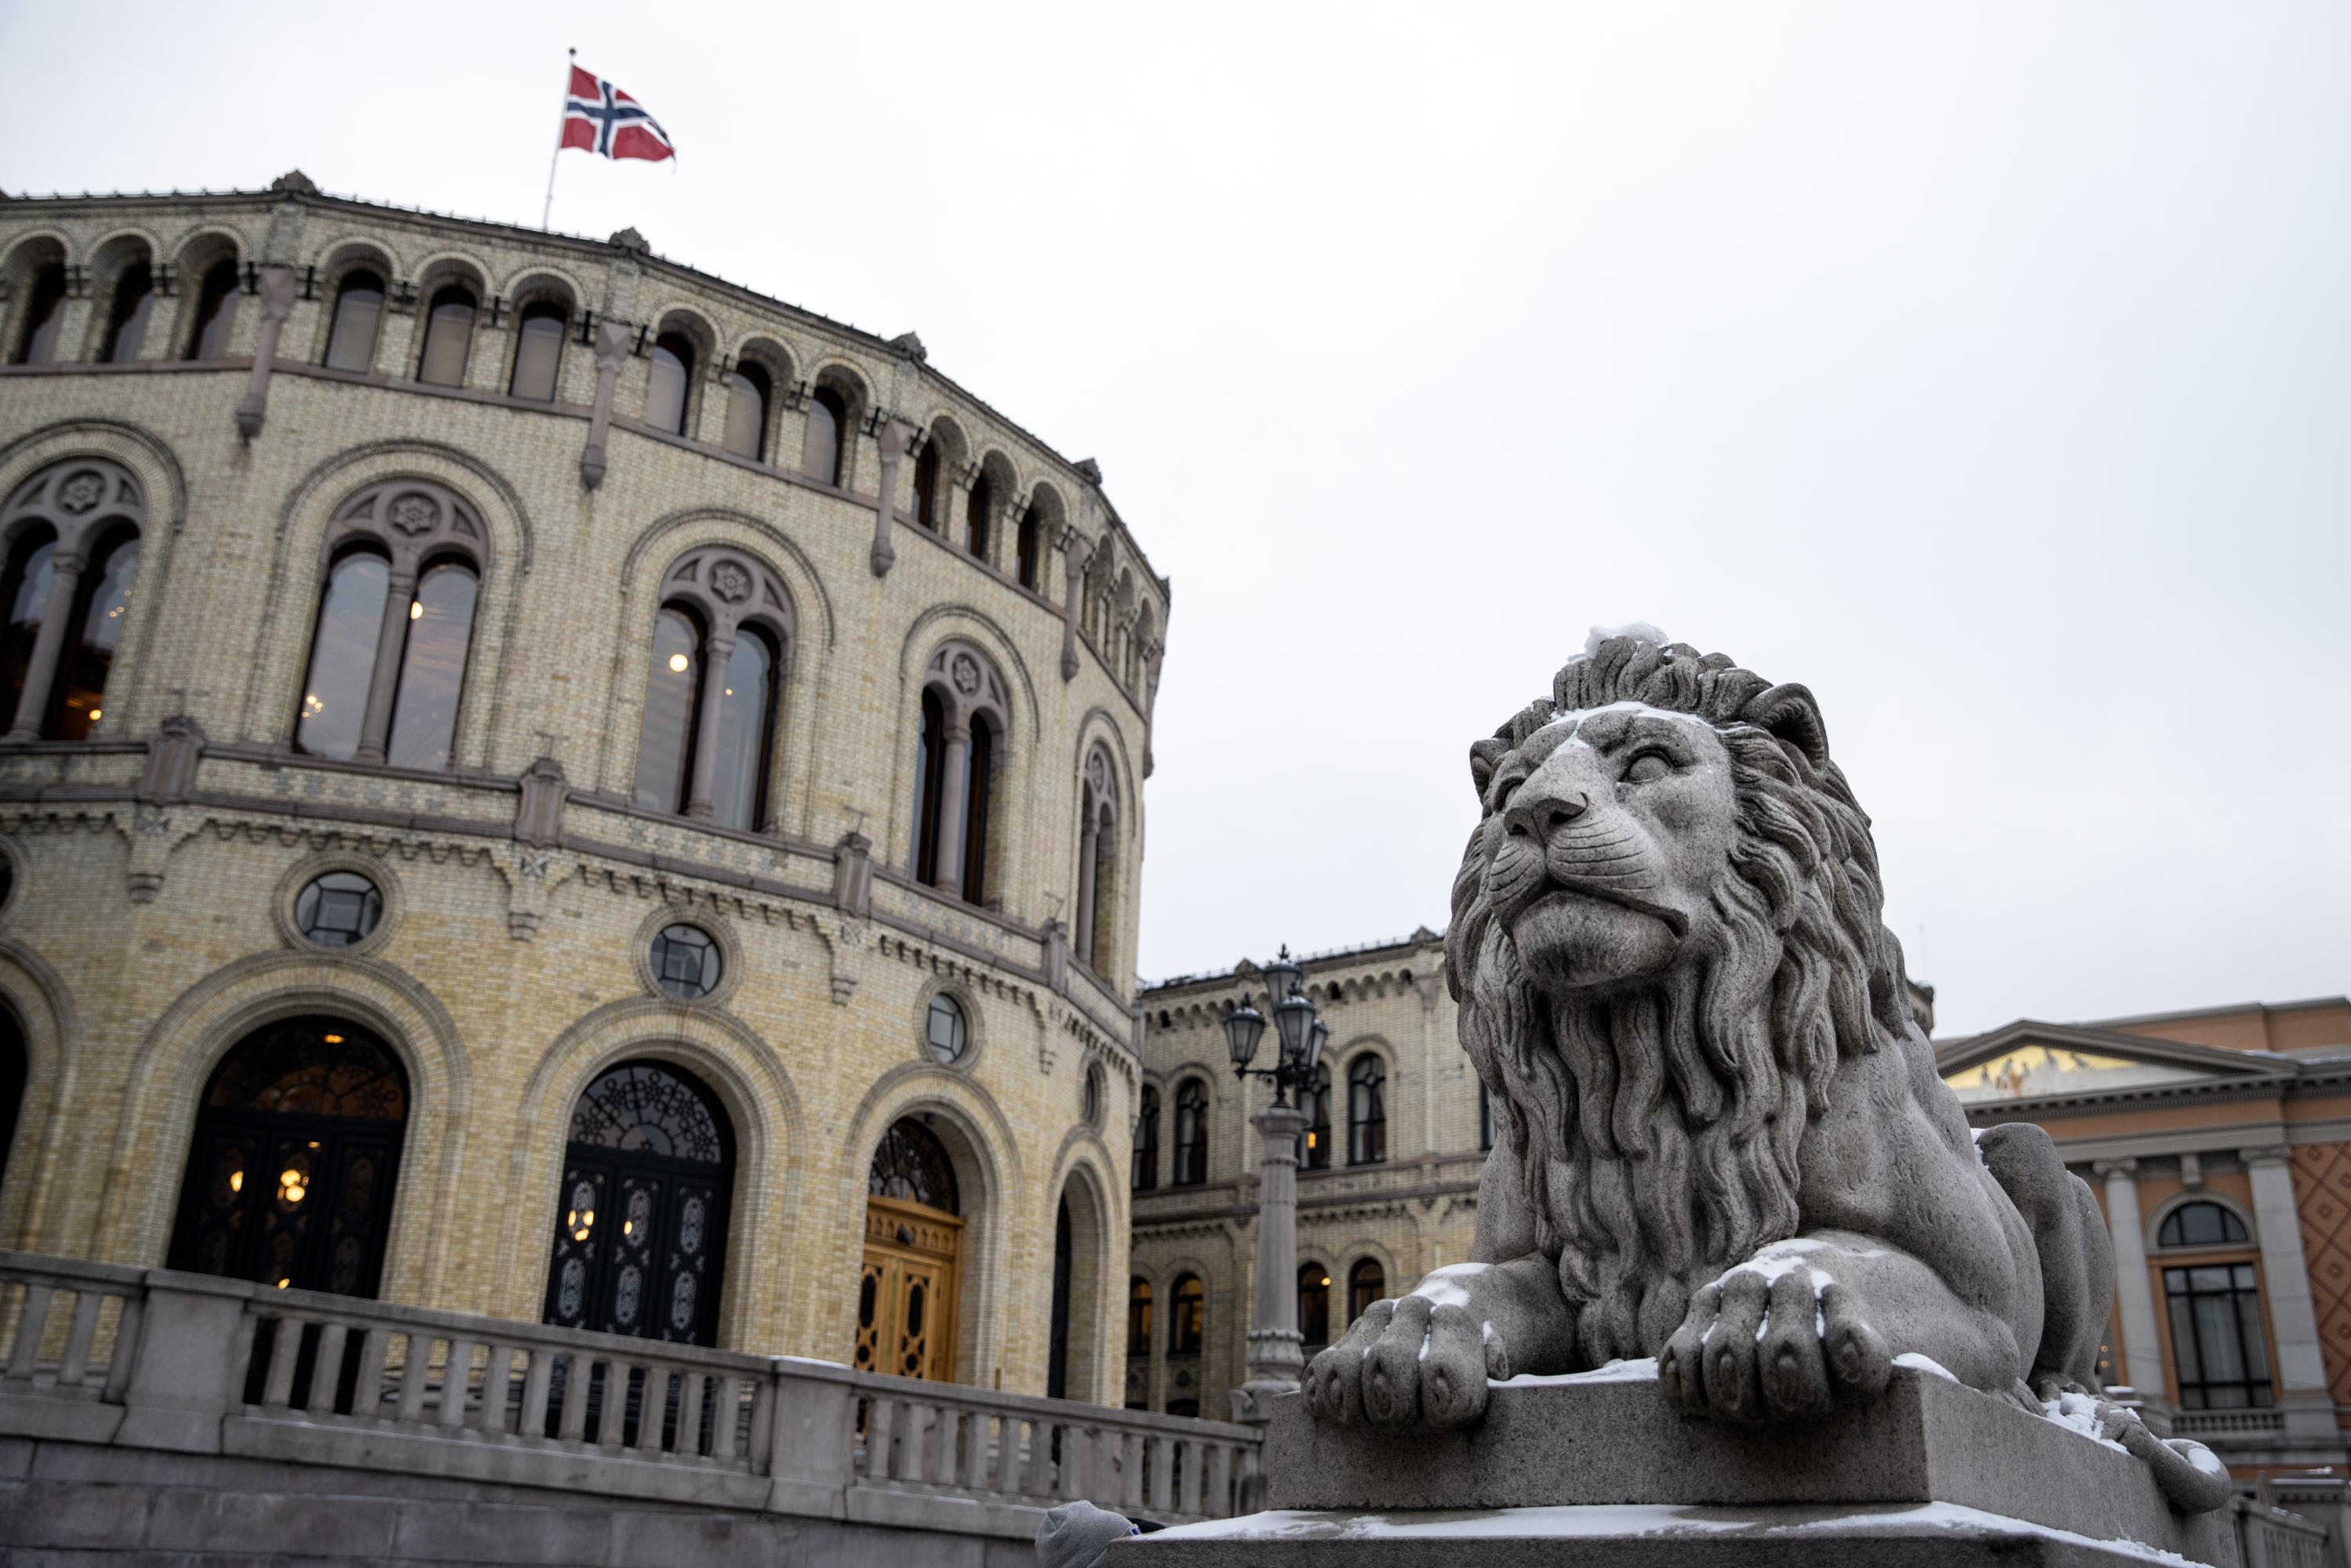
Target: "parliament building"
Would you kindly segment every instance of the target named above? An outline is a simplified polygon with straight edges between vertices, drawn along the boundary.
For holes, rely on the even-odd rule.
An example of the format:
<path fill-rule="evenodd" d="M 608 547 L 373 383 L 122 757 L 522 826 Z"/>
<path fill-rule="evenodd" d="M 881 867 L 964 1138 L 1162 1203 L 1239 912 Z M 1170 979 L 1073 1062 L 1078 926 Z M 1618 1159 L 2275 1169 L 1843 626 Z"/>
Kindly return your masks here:
<path fill-rule="evenodd" d="M 599 242 L 327 196 L 298 172 L 253 193 L 0 199 L 0 1243 L 21 1252 L 193 1270 L 276 1285 L 1120 1405 L 1142 1022 L 1134 974 L 1151 718 L 1170 599 L 1090 461 L 1071 461 L 932 366 L 913 333 L 887 341 L 657 256 L 632 230 Z"/>

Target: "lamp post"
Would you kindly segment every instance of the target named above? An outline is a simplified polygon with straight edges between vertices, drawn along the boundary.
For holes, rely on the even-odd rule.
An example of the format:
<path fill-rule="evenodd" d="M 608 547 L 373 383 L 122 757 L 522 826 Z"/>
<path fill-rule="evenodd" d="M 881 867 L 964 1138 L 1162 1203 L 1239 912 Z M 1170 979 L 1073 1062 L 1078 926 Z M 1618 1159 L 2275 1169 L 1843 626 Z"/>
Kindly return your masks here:
<path fill-rule="evenodd" d="M 1262 1426 L 1270 1420 L 1272 1396 L 1299 1388 L 1303 1362 L 1296 1301 L 1296 1179 L 1299 1134 L 1308 1124 L 1303 1109 L 1290 1103 L 1290 1090 L 1311 1085 L 1330 1030 L 1300 989 L 1304 972 L 1282 947 L 1279 959 L 1263 967 L 1278 1047 L 1276 1064 L 1266 1070 L 1252 1066 L 1269 1020 L 1244 998 L 1223 1019 L 1229 1053 L 1236 1077 L 1270 1079 L 1277 1090 L 1273 1103 L 1249 1118 L 1262 1137 L 1254 1319 L 1247 1342 L 1248 1383 L 1233 1394 L 1235 1422 Z M 1244 1501 L 1252 1510 L 1262 1507 L 1260 1477 L 1244 1478 Z"/>

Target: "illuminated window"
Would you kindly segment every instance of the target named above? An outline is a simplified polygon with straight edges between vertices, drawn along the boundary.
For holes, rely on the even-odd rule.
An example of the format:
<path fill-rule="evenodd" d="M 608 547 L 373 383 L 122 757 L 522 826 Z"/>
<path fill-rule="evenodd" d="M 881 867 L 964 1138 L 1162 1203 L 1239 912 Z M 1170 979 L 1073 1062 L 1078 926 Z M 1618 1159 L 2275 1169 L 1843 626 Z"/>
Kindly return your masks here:
<path fill-rule="evenodd" d="M 1205 1332 L 1205 1289 L 1197 1276 L 1186 1274 L 1177 1280 L 1172 1291 L 1168 1352 L 1171 1356 L 1197 1356 L 1202 1350 Z"/>

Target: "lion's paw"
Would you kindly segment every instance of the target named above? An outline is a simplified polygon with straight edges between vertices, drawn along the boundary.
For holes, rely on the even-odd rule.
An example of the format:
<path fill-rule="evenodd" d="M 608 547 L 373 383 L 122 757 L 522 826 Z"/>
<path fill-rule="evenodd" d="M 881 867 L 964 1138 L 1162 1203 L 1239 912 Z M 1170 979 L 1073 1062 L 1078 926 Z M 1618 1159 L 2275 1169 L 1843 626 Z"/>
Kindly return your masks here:
<path fill-rule="evenodd" d="M 1486 1411 L 1488 1377 L 1509 1375 L 1499 1340 L 1458 1305 L 1435 1305 L 1420 1295 L 1371 1303 L 1342 1340 L 1318 1354 L 1307 1369 L 1302 1385 L 1307 1410 L 1319 1418 L 1342 1425 L 1366 1425 L 1392 1428 L 1453 1428 L 1474 1423 Z"/>
<path fill-rule="evenodd" d="M 1801 1264 L 1771 1274 L 1746 1266 L 1698 1291 L 1684 1322 L 1659 1354 L 1659 1374 L 1665 1398 L 1677 1410 L 1743 1421 L 1765 1421 L 1823 1414 L 1839 1404 L 1866 1404 L 1882 1396 L 1891 1374 L 1891 1354 L 1852 1291 Z"/>

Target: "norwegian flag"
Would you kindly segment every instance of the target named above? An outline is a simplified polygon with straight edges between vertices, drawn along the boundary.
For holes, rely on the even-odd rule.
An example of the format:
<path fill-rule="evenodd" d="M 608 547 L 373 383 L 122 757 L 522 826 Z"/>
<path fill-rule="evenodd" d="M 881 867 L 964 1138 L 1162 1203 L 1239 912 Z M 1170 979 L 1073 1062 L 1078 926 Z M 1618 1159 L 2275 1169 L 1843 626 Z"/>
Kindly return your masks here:
<path fill-rule="evenodd" d="M 608 81 L 573 65 L 559 148 L 576 148 L 611 159 L 669 160 L 676 155 L 666 133 L 642 106 Z"/>

